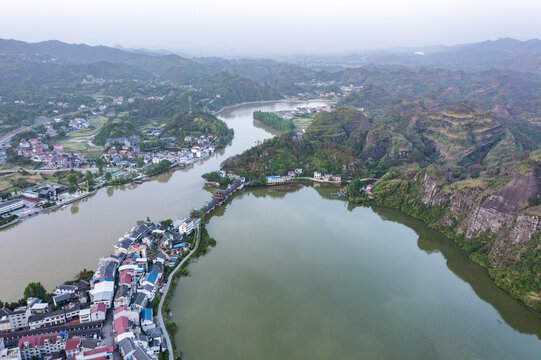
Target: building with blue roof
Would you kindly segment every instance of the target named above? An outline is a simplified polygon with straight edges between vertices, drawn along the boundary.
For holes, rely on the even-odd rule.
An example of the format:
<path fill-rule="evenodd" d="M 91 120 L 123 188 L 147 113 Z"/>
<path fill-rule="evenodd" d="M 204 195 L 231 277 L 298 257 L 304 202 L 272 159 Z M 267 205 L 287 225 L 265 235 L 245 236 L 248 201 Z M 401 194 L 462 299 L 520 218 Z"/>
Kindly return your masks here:
<path fill-rule="evenodd" d="M 148 284 L 154 286 L 156 285 L 158 278 L 159 273 L 153 270 L 154 271 L 150 271 L 143 279 L 142 284 L 143 286 Z"/>

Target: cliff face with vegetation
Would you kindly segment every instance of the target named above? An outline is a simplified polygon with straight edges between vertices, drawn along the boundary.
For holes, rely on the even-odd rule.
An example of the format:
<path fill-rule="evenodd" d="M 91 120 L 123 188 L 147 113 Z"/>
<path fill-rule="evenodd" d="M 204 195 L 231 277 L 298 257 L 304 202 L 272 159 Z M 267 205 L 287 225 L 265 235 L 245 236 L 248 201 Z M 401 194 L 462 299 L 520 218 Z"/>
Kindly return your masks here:
<path fill-rule="evenodd" d="M 395 208 L 424 221 L 431 227 L 440 231 L 455 241 L 475 261 L 487 267 L 491 276 L 498 285 L 526 304 L 541 311 L 541 217 L 541 207 L 537 204 L 541 190 L 541 151 L 525 153 L 501 165 L 496 176 L 489 178 L 466 179 L 449 183 L 446 173 L 434 166 L 419 171 L 403 169 L 390 172 L 374 184 L 372 200 L 350 188 L 350 194 L 353 200 L 368 204 L 376 204 Z"/>

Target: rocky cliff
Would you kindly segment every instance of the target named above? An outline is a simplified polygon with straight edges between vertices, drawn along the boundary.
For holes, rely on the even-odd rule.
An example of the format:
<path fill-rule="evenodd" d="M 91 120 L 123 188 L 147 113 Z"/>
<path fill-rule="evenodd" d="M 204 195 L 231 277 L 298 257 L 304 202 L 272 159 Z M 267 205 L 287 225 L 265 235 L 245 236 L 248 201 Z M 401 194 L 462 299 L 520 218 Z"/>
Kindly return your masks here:
<path fill-rule="evenodd" d="M 372 203 L 399 208 L 404 212 L 424 220 L 432 227 L 439 230 L 457 242 L 473 260 L 487 267 L 497 284 L 528 305 L 541 311 L 541 283 L 538 279 L 541 275 L 541 216 L 540 206 L 530 201 L 541 196 L 541 163 L 537 160 L 540 154 L 534 153 L 524 159 L 507 164 L 501 168 L 501 173 L 496 177 L 488 179 L 471 179 L 449 183 L 446 179 L 445 172 L 435 167 L 424 169 L 413 175 L 409 172 L 399 171 L 385 176 L 374 186 Z"/>

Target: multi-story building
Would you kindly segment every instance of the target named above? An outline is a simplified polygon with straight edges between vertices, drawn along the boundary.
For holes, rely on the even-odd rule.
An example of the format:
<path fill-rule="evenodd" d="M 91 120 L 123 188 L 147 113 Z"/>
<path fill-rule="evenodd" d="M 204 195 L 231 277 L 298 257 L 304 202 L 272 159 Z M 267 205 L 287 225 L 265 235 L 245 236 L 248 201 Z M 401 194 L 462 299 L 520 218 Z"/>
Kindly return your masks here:
<path fill-rule="evenodd" d="M 62 309 L 57 311 L 46 313 L 31 315 L 28 319 L 28 324 L 31 330 L 47 326 L 57 325 L 62 324 L 66 322 L 66 318 L 65 311 Z"/>
<path fill-rule="evenodd" d="M 53 353 L 65 350 L 66 346 L 66 337 L 58 334 L 53 334 L 51 335 L 41 335 L 25 337 L 19 339 L 18 344 L 22 360 L 30 360 L 33 358 L 42 358 L 50 355 Z"/>

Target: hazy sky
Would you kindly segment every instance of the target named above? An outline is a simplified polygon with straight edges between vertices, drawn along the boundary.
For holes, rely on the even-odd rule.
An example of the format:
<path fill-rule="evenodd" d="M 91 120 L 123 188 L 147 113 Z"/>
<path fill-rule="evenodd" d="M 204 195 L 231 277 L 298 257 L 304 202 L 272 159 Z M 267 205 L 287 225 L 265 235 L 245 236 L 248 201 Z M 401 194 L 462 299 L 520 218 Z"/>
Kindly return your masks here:
<path fill-rule="evenodd" d="M 173 49 L 195 54 L 236 55 L 266 55 L 290 53 L 321 53 L 344 52 L 395 47 L 473 42 L 508 37 L 522 39 L 541 38 L 541 0 L 359 0 L 355 1 L 335 0 L 276 0 L 272 1 L 208 0 L 145 0 L 2 0 L 0 8 L 0 37 L 34 42 L 52 39 L 73 43 L 113 45 L 119 44 L 130 48 Z"/>

